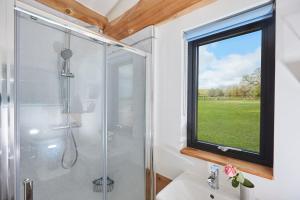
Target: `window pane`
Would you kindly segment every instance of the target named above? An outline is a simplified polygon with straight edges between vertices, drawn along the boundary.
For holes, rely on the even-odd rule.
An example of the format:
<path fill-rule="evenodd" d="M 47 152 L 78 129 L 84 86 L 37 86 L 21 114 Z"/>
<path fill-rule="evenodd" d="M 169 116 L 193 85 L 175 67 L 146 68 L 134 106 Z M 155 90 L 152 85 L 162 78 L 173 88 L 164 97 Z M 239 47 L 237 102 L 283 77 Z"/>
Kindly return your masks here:
<path fill-rule="evenodd" d="M 260 102 L 261 80 L 261 47 L 262 31 L 258 31 L 246 34 L 204 45 L 199 47 L 198 98 L 198 123 L 197 134 L 198 140 L 219 145 L 234 147 L 255 152 L 259 152 L 260 140 Z"/>

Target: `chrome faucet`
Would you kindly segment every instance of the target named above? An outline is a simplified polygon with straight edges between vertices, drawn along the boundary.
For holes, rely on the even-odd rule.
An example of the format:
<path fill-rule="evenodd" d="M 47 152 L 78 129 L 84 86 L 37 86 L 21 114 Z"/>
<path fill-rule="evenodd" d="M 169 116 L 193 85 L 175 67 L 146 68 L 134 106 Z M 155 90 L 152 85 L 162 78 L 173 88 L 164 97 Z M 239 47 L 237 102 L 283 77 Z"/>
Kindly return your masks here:
<path fill-rule="evenodd" d="M 215 190 L 219 189 L 219 167 L 216 165 L 212 165 L 210 168 L 210 175 L 207 180 L 208 184 L 211 188 Z"/>

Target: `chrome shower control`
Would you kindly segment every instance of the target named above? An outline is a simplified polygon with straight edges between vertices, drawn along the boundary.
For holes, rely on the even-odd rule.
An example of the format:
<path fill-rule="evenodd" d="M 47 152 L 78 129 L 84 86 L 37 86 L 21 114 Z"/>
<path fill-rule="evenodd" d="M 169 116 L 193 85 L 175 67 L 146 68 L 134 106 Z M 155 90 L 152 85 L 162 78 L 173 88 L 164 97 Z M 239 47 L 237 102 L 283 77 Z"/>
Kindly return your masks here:
<path fill-rule="evenodd" d="M 27 180 L 26 178 L 23 182 L 24 188 L 24 200 L 33 200 L 33 182 L 32 180 L 27 178 Z"/>
<path fill-rule="evenodd" d="M 69 73 L 63 73 L 65 72 L 61 73 L 61 76 L 69 78 L 74 78 L 75 77 L 73 73 L 67 72 Z"/>

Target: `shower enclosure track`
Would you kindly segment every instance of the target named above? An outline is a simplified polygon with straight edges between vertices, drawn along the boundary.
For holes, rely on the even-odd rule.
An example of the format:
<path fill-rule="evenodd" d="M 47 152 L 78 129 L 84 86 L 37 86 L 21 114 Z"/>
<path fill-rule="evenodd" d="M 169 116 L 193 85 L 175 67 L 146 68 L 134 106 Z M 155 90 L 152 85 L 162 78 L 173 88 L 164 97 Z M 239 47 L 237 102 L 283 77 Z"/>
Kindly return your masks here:
<path fill-rule="evenodd" d="M 16 1 L 16 3 L 15 10 L 16 10 L 29 15 L 38 19 L 44 20 L 45 21 L 49 23 L 75 32 L 83 35 L 100 42 L 107 43 L 107 44 L 116 46 L 123 49 L 139 55 L 145 57 L 147 57 L 147 53 L 141 50 L 137 49 L 134 48 L 125 44 L 114 39 L 104 35 L 97 32 L 92 31 L 88 29 L 76 24 L 55 16 L 44 11 L 38 9 L 20 1 Z"/>

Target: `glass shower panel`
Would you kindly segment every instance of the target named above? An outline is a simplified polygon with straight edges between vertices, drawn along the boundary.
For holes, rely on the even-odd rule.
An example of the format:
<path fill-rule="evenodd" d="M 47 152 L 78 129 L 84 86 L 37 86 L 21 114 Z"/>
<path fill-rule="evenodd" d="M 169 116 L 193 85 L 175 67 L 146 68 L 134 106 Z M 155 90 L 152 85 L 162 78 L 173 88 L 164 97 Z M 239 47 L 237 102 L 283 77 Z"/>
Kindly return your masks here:
<path fill-rule="evenodd" d="M 23 199 L 23 180 L 27 178 L 33 181 L 33 200 L 80 200 L 84 199 L 95 200 L 103 199 L 103 191 L 101 194 L 101 185 L 97 184 L 103 175 L 104 158 L 103 145 L 103 113 L 105 70 L 105 61 L 104 46 L 94 41 L 77 36 L 29 16 L 18 13 L 17 21 L 17 81 L 17 126 L 20 146 L 19 181 L 19 199 Z"/>
<path fill-rule="evenodd" d="M 114 188 L 108 194 L 108 200 L 145 200 L 145 137 L 146 133 L 145 114 L 145 92 L 146 76 L 145 57 L 134 54 L 115 47 L 110 47 L 107 51 L 107 101 L 108 105 L 107 110 L 108 111 L 107 126 L 108 130 L 107 135 L 107 160 L 107 174 L 108 182 L 114 181 Z"/>

